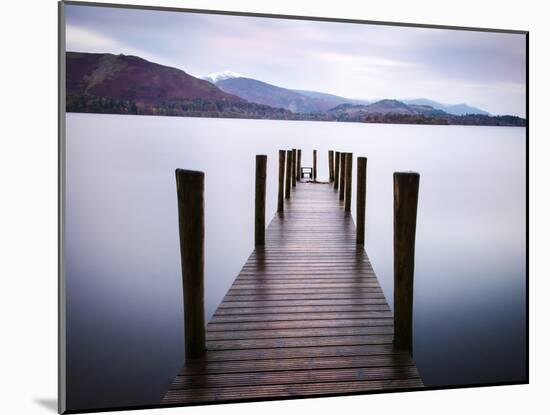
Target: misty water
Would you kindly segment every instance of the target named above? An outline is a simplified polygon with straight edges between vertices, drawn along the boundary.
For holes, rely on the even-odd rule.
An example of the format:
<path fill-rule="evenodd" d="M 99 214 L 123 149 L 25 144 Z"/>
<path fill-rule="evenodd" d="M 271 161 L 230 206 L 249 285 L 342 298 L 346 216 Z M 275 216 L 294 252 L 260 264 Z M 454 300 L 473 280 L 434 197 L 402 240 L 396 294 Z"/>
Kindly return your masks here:
<path fill-rule="evenodd" d="M 526 201 L 525 128 L 391 125 L 346 123 L 215 119 L 83 114 L 67 114 L 66 166 L 65 255 L 67 289 L 67 371 L 69 409 L 157 404 L 184 362 L 182 291 L 174 169 L 179 168 L 202 170 L 206 175 L 205 203 L 206 209 L 206 316 L 210 318 L 253 248 L 253 202 L 255 154 L 268 155 L 267 216 L 269 221 L 276 210 L 277 149 L 302 148 L 302 166 L 312 165 L 312 149 L 318 149 L 319 179 L 328 177 L 328 149 L 347 151 L 368 158 L 367 207 L 367 251 L 391 307 L 393 294 L 392 239 L 392 172 L 411 169 L 421 174 L 417 227 L 414 299 L 414 359 L 426 386 L 437 386 L 520 381 L 525 378 Z"/>

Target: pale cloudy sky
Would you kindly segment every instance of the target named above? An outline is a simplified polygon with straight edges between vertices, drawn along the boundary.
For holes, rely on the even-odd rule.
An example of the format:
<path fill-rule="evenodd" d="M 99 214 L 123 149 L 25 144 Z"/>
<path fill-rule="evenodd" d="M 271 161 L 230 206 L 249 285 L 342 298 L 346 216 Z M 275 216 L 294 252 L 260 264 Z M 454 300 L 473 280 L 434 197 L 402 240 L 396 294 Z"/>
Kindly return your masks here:
<path fill-rule="evenodd" d="M 525 116 L 526 86 L 526 58 L 525 35 L 346 23 L 319 22 L 264 18 L 68 5 L 66 9 L 66 47 L 68 51 L 121 53 L 136 55 L 158 63 L 176 67 L 196 76 L 227 70 L 287 88 L 316 90 L 352 98 L 374 99 L 385 98 L 403 99 L 412 98 L 429 98 L 445 103 L 467 103 L 496 114 L 511 114 Z"/>

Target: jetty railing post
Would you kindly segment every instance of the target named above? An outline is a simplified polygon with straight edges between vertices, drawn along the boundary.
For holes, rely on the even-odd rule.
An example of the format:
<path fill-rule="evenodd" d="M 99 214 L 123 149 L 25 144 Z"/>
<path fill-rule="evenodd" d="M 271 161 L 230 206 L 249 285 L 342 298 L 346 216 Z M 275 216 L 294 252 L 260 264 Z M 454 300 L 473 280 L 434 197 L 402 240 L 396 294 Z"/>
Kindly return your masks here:
<path fill-rule="evenodd" d="M 340 153 L 340 175 L 339 200 L 342 201 L 344 200 L 345 182 L 345 174 L 346 154 L 348 153 Z"/>
<path fill-rule="evenodd" d="M 335 157 L 334 172 L 333 171 L 334 177 L 334 181 L 333 185 L 334 189 L 338 189 L 339 179 L 340 159 L 340 152 L 336 151 L 335 153 Z"/>
<path fill-rule="evenodd" d="M 346 167 L 345 178 L 345 211 L 351 212 L 352 180 L 352 175 L 353 153 L 346 153 L 346 162 L 345 169 Z"/>
<path fill-rule="evenodd" d="M 329 150 L 328 154 L 329 168 L 329 182 L 333 182 L 334 178 L 334 170 L 333 172 L 334 166 L 334 152 L 333 150 Z"/>
<path fill-rule="evenodd" d="M 296 187 L 296 167 L 297 151 L 296 149 L 292 149 L 292 187 Z"/>
<path fill-rule="evenodd" d="M 359 245 L 364 245 L 365 241 L 365 227 L 366 205 L 366 193 L 367 157 L 358 157 L 357 162 L 357 200 L 356 211 L 357 220 L 356 243 Z"/>
<path fill-rule="evenodd" d="M 285 150 L 279 150 L 279 162 L 278 185 L 278 205 L 277 212 L 284 212 L 284 193 L 285 159 L 285 154 L 286 154 Z"/>
<path fill-rule="evenodd" d="M 313 181 L 316 181 L 317 177 L 317 150 L 313 150 Z"/>
<path fill-rule="evenodd" d="M 413 342 L 413 295 L 415 244 L 415 238 L 419 182 L 419 174 L 414 172 L 397 172 L 393 174 L 394 197 L 394 344 L 397 349 L 408 350 L 412 356 Z"/>
<path fill-rule="evenodd" d="M 291 183 L 292 161 L 292 152 L 291 150 L 287 150 L 286 155 L 286 170 L 285 185 L 285 197 L 286 199 L 290 199 L 291 189 Z"/>
<path fill-rule="evenodd" d="M 175 173 L 176 177 L 181 261 L 184 298 L 184 338 L 186 358 L 191 359 L 203 357 L 206 351 L 205 342 L 204 293 L 204 172 L 177 169 Z"/>
<path fill-rule="evenodd" d="M 265 211 L 266 195 L 267 155 L 256 155 L 255 198 L 255 246 L 265 245 Z"/>
<path fill-rule="evenodd" d="M 301 149 L 298 149 L 297 152 L 297 180 L 300 181 L 301 177 Z"/>

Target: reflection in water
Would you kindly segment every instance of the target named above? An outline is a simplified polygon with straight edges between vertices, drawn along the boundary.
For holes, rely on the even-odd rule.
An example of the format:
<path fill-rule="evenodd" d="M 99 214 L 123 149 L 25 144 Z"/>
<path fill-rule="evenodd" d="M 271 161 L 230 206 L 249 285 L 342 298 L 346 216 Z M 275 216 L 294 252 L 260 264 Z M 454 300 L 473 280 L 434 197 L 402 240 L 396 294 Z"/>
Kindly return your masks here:
<path fill-rule="evenodd" d="M 254 155 L 268 154 L 267 199 L 267 220 L 276 213 L 277 149 L 302 147 L 302 166 L 311 165 L 312 149 L 318 149 L 318 179 L 328 178 L 327 149 L 342 150 L 368 156 L 366 249 L 391 307 L 392 303 L 392 171 L 413 169 L 421 173 L 416 252 L 414 357 L 426 386 L 523 380 L 525 373 L 525 128 L 420 126 L 179 118 L 78 114 L 67 114 L 67 154 L 66 241 L 69 408 L 83 408 L 157 404 L 183 362 L 182 293 L 174 170 L 179 167 L 206 171 L 206 215 L 206 318 L 210 318 L 253 249 Z"/>

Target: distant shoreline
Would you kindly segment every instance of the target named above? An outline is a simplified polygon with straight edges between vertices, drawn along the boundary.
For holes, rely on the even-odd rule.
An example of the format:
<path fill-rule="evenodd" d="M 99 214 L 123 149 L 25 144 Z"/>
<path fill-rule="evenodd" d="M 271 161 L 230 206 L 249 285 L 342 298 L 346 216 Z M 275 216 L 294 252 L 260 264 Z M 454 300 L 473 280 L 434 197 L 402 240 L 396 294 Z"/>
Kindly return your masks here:
<path fill-rule="evenodd" d="M 254 120 L 289 121 L 309 121 L 324 122 L 347 123 L 376 124 L 409 125 L 456 126 L 494 127 L 526 127 L 526 123 L 523 118 L 524 124 L 506 124 L 502 123 L 498 124 L 449 123 L 435 122 L 393 122 L 373 120 L 365 121 L 341 120 L 334 119 L 332 120 L 315 119 L 314 117 L 307 117 L 301 118 L 297 117 L 285 118 L 249 117 L 244 117 L 240 115 L 219 113 L 219 114 L 190 113 L 184 114 L 160 114 L 141 112 L 118 112 L 96 111 L 75 111 L 67 108 L 65 113 L 80 114 L 92 114 L 115 115 L 130 115 L 147 116 L 170 117 L 193 118 L 235 119 Z"/>

